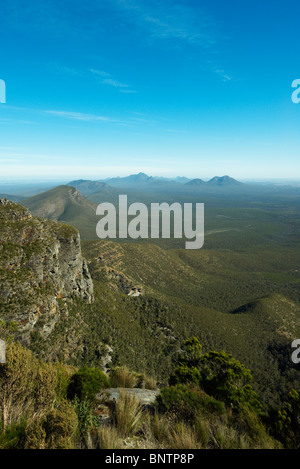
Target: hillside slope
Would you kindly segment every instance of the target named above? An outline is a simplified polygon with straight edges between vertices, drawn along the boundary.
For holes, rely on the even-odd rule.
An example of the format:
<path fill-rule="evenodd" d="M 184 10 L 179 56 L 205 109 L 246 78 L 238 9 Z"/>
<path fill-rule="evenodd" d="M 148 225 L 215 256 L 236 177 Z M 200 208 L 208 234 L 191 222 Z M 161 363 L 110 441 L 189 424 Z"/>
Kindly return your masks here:
<path fill-rule="evenodd" d="M 81 236 L 85 239 L 92 239 L 96 237 L 96 226 L 98 219 L 96 216 L 96 205 L 83 197 L 79 191 L 76 188 L 67 186 L 60 186 L 51 190 L 27 199 L 22 202 L 24 206 L 28 207 L 34 216 L 67 223 L 76 227 L 79 231 Z"/>
<path fill-rule="evenodd" d="M 105 337 L 118 353 L 118 359 L 138 369 L 143 368 L 155 374 L 161 379 L 170 371 L 172 357 L 184 339 L 196 335 L 205 349 L 227 350 L 250 368 L 254 376 L 256 389 L 264 402 L 278 402 L 279 396 L 292 386 L 300 386 L 298 369 L 291 361 L 291 342 L 300 335 L 300 309 L 294 276 L 289 277 L 282 269 L 289 255 L 281 250 L 252 254 L 201 250 L 193 253 L 180 249 L 166 250 L 151 244 L 118 243 L 107 241 L 83 242 L 83 250 L 93 277 L 96 292 L 96 303 L 90 308 L 85 308 L 85 315 L 93 324 L 93 335 L 99 329 L 99 336 Z M 102 310 L 102 326 L 97 325 L 97 313 Z M 289 266 L 298 265 L 296 257 Z M 137 297 L 131 297 L 130 292 L 137 292 Z"/>

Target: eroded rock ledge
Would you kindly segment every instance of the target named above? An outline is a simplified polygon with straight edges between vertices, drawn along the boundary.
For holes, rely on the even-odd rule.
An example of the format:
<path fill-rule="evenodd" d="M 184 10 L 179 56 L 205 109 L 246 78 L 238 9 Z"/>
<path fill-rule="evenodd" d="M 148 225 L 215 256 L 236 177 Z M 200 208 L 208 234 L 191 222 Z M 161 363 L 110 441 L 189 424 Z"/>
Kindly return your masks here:
<path fill-rule="evenodd" d="M 93 289 L 93 284 L 86 261 L 82 258 L 80 236 L 77 230 L 71 226 L 32 217 L 28 209 L 5 199 L 0 199 L 0 317 L 6 321 L 16 321 L 19 326 L 19 337 L 26 342 L 30 342 L 30 334 L 37 329 L 44 338 L 50 335 L 62 315 L 66 317 L 68 313 L 68 303 L 78 298 L 88 303 L 94 302 Z"/>

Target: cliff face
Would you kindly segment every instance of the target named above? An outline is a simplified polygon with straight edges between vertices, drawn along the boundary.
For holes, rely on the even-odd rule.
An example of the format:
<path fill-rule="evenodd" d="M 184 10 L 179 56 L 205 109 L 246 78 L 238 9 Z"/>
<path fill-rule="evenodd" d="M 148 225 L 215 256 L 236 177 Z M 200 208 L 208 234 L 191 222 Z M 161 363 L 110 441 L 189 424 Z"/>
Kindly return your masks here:
<path fill-rule="evenodd" d="M 44 339 L 50 335 L 61 318 L 65 319 L 68 315 L 68 304 L 77 298 L 89 303 L 94 302 L 93 291 L 93 285 L 86 261 L 82 258 L 79 232 L 75 228 L 48 220 L 44 220 L 32 217 L 28 209 L 4 199 L 0 199 L 0 317 L 6 321 L 16 321 L 19 326 L 19 338 L 29 343 L 32 332 L 37 331 Z"/>

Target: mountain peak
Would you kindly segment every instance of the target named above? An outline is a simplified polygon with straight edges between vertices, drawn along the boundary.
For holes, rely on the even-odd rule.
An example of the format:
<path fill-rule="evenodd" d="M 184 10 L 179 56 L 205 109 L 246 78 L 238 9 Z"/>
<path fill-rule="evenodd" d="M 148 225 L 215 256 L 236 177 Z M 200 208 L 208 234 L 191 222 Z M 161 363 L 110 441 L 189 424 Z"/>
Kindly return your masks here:
<path fill-rule="evenodd" d="M 227 175 L 224 176 L 220 177 L 216 176 L 212 178 L 212 179 L 208 181 L 208 184 L 221 186 L 236 185 L 243 184 Z"/>
<path fill-rule="evenodd" d="M 191 186 L 200 186 L 206 183 L 201 179 L 197 178 L 195 179 L 194 179 L 190 181 L 189 181 L 184 185 Z"/>
<path fill-rule="evenodd" d="M 55 188 L 35 196 L 27 199 L 22 202 L 24 206 L 29 208 L 33 215 L 37 217 L 68 223 L 78 228 L 81 235 L 93 222 L 95 227 L 97 222 L 96 211 L 96 205 L 84 198 L 77 188 L 70 186 L 59 186 Z"/>
<path fill-rule="evenodd" d="M 129 178 L 136 180 L 147 180 L 151 177 L 146 174 L 142 172 L 141 172 L 137 174 L 130 175 Z"/>

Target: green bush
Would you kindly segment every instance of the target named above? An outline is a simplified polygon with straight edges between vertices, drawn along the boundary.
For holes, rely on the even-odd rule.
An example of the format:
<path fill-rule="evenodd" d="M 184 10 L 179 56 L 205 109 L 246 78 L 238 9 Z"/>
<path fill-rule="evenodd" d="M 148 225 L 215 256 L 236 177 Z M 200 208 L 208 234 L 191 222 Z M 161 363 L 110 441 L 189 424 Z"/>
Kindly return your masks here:
<path fill-rule="evenodd" d="M 292 389 L 287 396 L 285 401 L 282 405 L 280 409 L 276 411 L 273 417 L 273 434 L 284 444 L 285 448 L 290 449 L 300 449 L 300 428 L 299 424 L 300 418 L 300 396 L 299 392 L 294 389 Z"/>
<path fill-rule="evenodd" d="M 220 399 L 230 406 L 237 410 L 242 409 L 245 405 L 256 412 L 260 412 L 262 407 L 255 393 L 250 384 L 253 379 L 250 370 L 248 369 L 231 355 L 223 351 L 212 351 L 203 355 L 201 353 L 202 348 L 199 342 L 195 337 L 186 341 L 178 358 L 174 374 L 170 379 L 170 384 L 182 383 L 183 384 L 194 384 L 202 388 L 204 391 L 218 399 Z"/>
<path fill-rule="evenodd" d="M 76 448 L 78 432 L 78 419 L 75 410 L 69 401 L 61 401 L 58 407 L 52 409 L 45 414 L 28 422 L 25 430 L 24 449 L 71 449 Z"/>
<path fill-rule="evenodd" d="M 24 348 L 20 343 L 12 342 L 7 344 L 6 353 L 6 363 L 0 366 L 0 412 L 3 431 L 10 425 L 18 423 L 21 415 L 25 417 L 30 413 L 34 412 L 32 398 L 36 391 L 38 365 L 38 361 L 27 348 Z"/>
<path fill-rule="evenodd" d="M 46 440 L 46 432 L 44 426 L 45 421 L 45 417 L 41 417 L 33 420 L 28 424 L 26 428 L 25 443 L 25 449 L 44 449 L 47 447 Z"/>
<path fill-rule="evenodd" d="M 209 396 L 199 389 L 190 387 L 186 385 L 179 384 L 168 388 L 163 388 L 160 394 L 157 398 L 157 404 L 160 411 L 169 413 L 175 415 L 177 419 L 182 419 L 186 421 L 192 421 L 198 413 L 205 415 L 212 413 L 219 415 L 225 412 L 225 405 L 221 402 Z"/>
<path fill-rule="evenodd" d="M 83 401 L 86 400 L 93 402 L 95 400 L 95 396 L 101 389 L 109 387 L 108 380 L 106 376 L 100 369 L 94 368 L 83 367 L 76 373 L 72 377 L 69 385 L 67 394 L 69 399 L 74 399 L 76 395 L 77 398 Z"/>
<path fill-rule="evenodd" d="M 78 428 L 78 420 L 77 415 L 71 403 L 67 401 L 63 401 L 58 408 L 52 410 L 47 414 L 43 425 L 46 435 L 47 448 L 52 449 L 71 449 L 75 447 L 75 440 Z"/>
<path fill-rule="evenodd" d="M 231 355 L 224 352 L 211 351 L 201 357 L 199 366 L 201 375 L 200 384 L 207 392 L 221 399 L 229 405 L 233 406 L 237 410 L 242 409 L 245 404 L 252 410 L 260 412 L 262 407 L 255 392 L 250 384 L 253 379 L 250 371 L 242 364 Z"/>
<path fill-rule="evenodd" d="M 56 373 L 56 381 L 55 396 L 55 400 L 58 402 L 62 400 L 67 399 L 68 392 L 68 388 L 70 384 L 71 379 L 75 372 L 77 371 L 75 367 L 71 367 L 70 365 L 66 365 L 60 362 L 55 362 L 54 366 Z"/>

